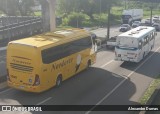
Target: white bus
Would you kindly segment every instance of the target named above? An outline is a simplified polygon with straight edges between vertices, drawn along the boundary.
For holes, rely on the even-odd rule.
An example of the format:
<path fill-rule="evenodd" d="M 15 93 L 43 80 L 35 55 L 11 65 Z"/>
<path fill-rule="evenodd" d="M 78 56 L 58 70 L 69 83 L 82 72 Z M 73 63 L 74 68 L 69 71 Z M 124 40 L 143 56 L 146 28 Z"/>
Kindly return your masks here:
<path fill-rule="evenodd" d="M 155 39 L 156 33 L 157 35 L 155 28 L 146 26 L 142 26 L 135 28 L 118 36 L 116 41 L 115 54 L 115 60 L 120 61 L 124 61 L 139 62 L 151 51 L 154 46 Z"/>

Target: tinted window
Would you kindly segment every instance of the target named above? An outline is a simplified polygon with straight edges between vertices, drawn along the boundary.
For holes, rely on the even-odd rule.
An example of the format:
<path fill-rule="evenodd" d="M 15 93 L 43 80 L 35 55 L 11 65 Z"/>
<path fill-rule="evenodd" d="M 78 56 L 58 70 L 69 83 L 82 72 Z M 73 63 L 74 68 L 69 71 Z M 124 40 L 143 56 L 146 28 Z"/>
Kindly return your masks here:
<path fill-rule="evenodd" d="M 144 39 L 143 46 L 147 44 L 149 39 L 149 36 L 146 36 Z"/>
<path fill-rule="evenodd" d="M 142 47 L 142 41 L 139 41 L 138 46 L 139 49 L 143 48 Z"/>
<path fill-rule="evenodd" d="M 129 15 L 122 15 L 122 19 L 128 19 L 132 17 Z"/>
<path fill-rule="evenodd" d="M 91 47 L 92 45 L 91 38 L 89 37 L 85 37 L 87 38 L 84 38 L 77 40 L 67 43 L 63 44 L 53 47 L 43 50 L 42 51 L 42 59 L 43 63 L 48 64 L 55 61 L 63 58 L 70 55 L 78 52 Z"/>

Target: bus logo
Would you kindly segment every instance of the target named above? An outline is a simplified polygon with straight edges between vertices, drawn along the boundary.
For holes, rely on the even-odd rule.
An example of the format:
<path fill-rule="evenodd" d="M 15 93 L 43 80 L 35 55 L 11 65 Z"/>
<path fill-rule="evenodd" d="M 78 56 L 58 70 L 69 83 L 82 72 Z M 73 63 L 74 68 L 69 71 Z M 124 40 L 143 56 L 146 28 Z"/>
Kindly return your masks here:
<path fill-rule="evenodd" d="M 76 68 L 75 72 L 77 72 L 80 66 L 82 59 L 82 58 L 80 54 L 78 54 L 76 64 Z"/>

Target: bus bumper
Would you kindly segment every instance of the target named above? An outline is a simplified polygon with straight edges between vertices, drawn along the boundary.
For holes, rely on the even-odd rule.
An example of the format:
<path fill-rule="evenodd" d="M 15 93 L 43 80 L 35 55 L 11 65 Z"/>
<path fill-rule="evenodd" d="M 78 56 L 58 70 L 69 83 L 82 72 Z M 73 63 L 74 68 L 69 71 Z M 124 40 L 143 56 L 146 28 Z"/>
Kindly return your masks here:
<path fill-rule="evenodd" d="M 43 90 L 40 89 L 40 86 L 27 86 L 14 83 L 13 83 L 9 81 L 7 81 L 8 86 L 12 88 L 13 88 L 24 91 L 28 92 L 32 92 L 39 93 L 43 91 Z"/>
<path fill-rule="evenodd" d="M 120 58 L 116 58 L 113 60 L 118 61 L 123 61 L 134 62 L 138 63 L 139 61 L 134 59 L 124 58 L 126 59 L 122 58 L 124 59 Z"/>

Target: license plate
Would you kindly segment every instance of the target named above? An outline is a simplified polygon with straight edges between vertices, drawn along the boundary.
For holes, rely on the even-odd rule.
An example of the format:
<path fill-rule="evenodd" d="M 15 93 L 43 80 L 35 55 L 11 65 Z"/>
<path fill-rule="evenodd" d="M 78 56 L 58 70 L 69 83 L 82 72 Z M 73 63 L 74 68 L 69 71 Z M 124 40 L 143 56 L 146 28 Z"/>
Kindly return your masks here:
<path fill-rule="evenodd" d="M 19 86 L 19 88 L 23 89 L 25 87 L 23 86 Z"/>
<path fill-rule="evenodd" d="M 133 57 L 128 57 L 129 59 L 133 59 Z"/>

